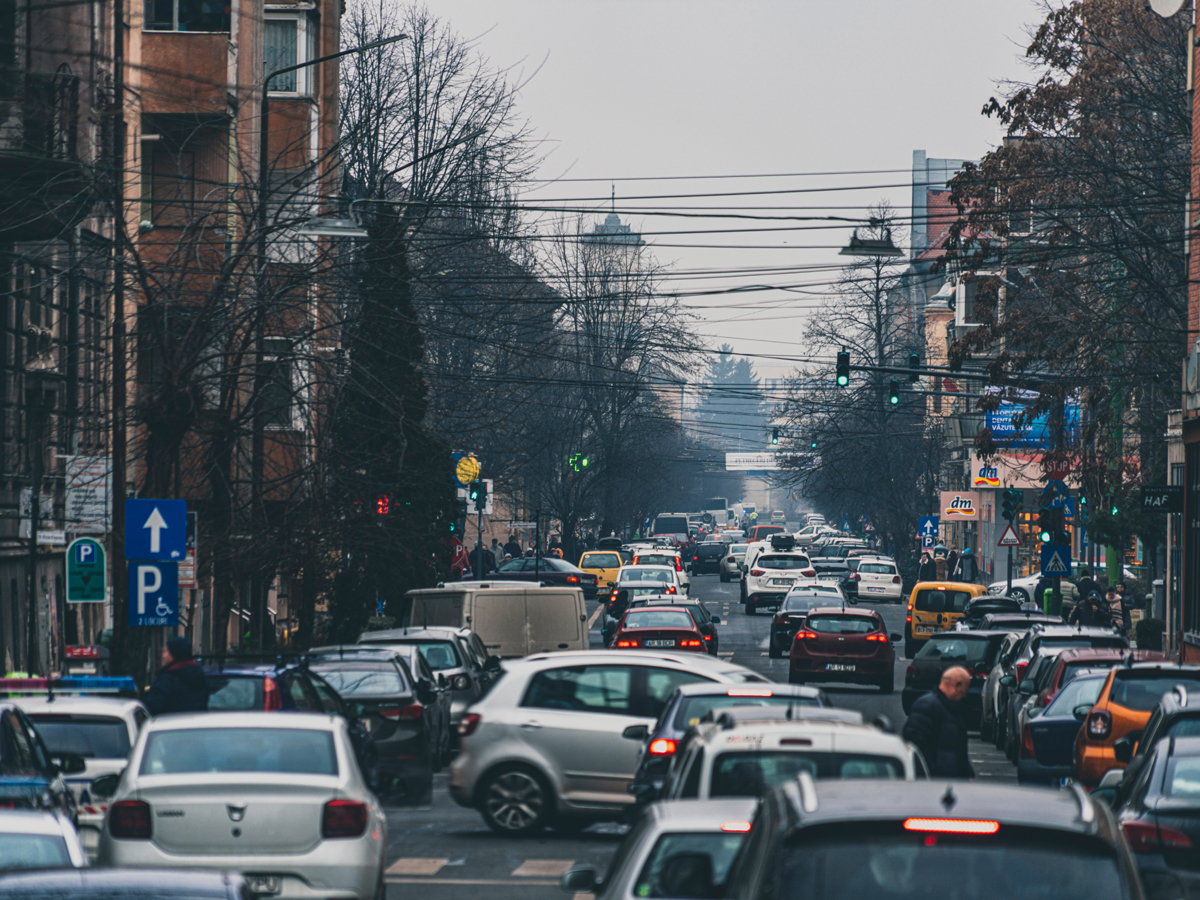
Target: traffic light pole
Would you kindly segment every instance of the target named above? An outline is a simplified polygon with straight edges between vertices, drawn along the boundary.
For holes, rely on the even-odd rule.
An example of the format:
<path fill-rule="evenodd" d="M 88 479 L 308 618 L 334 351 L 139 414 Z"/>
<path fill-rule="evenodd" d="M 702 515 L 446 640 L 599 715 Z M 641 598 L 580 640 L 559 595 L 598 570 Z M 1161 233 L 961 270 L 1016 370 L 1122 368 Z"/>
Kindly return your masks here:
<path fill-rule="evenodd" d="M 475 570 L 476 580 L 484 578 L 483 561 L 483 554 L 485 550 L 483 542 L 482 527 L 483 511 L 482 507 L 477 507 L 477 539 L 478 547 L 477 562 L 478 566 Z"/>
<path fill-rule="evenodd" d="M 1006 566 L 1007 577 L 1006 596 L 1011 596 L 1012 582 L 1012 573 L 1013 555 L 1012 548 L 1010 545 L 1007 549 L 1007 568 Z"/>

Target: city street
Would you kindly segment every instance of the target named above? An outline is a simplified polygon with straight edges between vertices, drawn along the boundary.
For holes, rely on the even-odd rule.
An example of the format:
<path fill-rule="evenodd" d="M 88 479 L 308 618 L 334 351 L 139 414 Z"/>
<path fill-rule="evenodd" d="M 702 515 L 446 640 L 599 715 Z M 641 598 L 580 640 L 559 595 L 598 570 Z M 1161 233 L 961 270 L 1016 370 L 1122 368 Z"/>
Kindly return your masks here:
<path fill-rule="evenodd" d="M 578 834 L 548 831 L 535 838 L 520 840 L 498 837 L 490 831 L 477 812 L 457 806 L 446 792 L 446 774 L 436 776 L 431 807 L 398 809 L 389 814 L 389 898 L 409 897 L 418 890 L 423 900 L 434 900 L 462 896 L 465 890 L 480 890 L 495 898 L 559 897 L 558 876 L 573 864 L 592 864 L 602 873 L 626 829 L 616 824 L 597 824 Z M 763 674 L 773 680 L 787 682 L 787 660 L 767 657 L 766 640 L 771 615 L 763 611 L 753 617 L 743 614 L 737 582 L 721 583 L 717 575 L 692 575 L 692 594 L 703 600 L 712 614 L 720 617 L 720 655 Z M 876 688 L 834 684 L 820 685 L 837 705 L 861 711 L 866 719 L 885 715 L 898 730 L 904 723 L 901 694 L 907 660 L 897 658 L 896 692 L 881 697 Z M 972 738 L 972 762 L 980 778 L 1016 784 L 1015 769 L 996 748 Z M 863 604 L 878 609 L 892 632 L 903 632 L 904 616 L 902 604 Z M 592 646 L 601 646 L 596 604 L 588 603 Z"/>

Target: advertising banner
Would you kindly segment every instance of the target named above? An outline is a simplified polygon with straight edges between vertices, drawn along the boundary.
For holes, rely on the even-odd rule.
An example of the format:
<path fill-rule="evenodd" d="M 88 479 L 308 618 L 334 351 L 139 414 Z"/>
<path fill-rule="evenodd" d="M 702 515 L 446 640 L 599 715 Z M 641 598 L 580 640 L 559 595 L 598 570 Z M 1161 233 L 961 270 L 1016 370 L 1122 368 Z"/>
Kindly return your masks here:
<path fill-rule="evenodd" d="M 981 496 L 978 492 L 968 491 L 942 491 L 939 511 L 942 522 L 967 521 L 979 521 L 981 517 Z"/>

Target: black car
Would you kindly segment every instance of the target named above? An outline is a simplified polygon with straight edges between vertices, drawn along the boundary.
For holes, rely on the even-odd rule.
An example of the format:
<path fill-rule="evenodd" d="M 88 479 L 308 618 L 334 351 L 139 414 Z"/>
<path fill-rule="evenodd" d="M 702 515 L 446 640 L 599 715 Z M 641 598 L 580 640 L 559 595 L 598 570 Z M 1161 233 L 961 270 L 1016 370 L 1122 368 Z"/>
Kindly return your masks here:
<path fill-rule="evenodd" d="M 815 585 L 795 588 L 788 593 L 776 614 L 772 619 L 768 643 L 768 654 L 770 658 L 781 658 L 789 654 L 792 642 L 804 619 L 811 610 L 820 608 L 845 609 L 845 604 L 841 594 L 834 586 L 824 587 Z"/>
<path fill-rule="evenodd" d="M 1027 723 L 1021 738 L 1018 765 L 1018 781 L 1022 784 L 1043 784 L 1057 787 L 1071 777 L 1075 741 L 1080 727 L 1101 693 L 1108 674 L 1107 669 L 1093 673 L 1080 673 L 1037 715 Z"/>
<path fill-rule="evenodd" d="M 680 686 L 672 696 L 654 726 L 646 732 L 638 769 L 629 789 L 639 803 L 646 803 L 658 798 L 670 764 L 689 729 L 717 710 L 733 707 L 831 707 L 830 703 L 823 691 L 812 687 L 765 683 L 739 685 L 699 682 Z"/>
<path fill-rule="evenodd" d="M 951 632 L 932 635 L 906 669 L 906 679 L 902 697 L 903 712 L 909 713 L 915 700 L 938 687 L 944 670 L 956 666 L 964 668 L 972 675 L 967 695 L 963 702 L 964 718 L 969 729 L 978 729 L 981 716 L 983 683 L 995 662 L 1001 645 L 1010 632 Z"/>
<path fill-rule="evenodd" d="M 706 541 L 696 545 L 690 555 L 691 574 L 702 574 L 707 573 L 720 574 L 720 563 L 727 550 L 727 544 L 722 541 Z"/>
<path fill-rule="evenodd" d="M 698 628 L 704 637 L 710 655 L 717 655 L 719 644 L 719 634 L 715 626 L 721 623 L 720 617 L 712 615 L 700 600 L 684 595 L 659 595 L 652 599 L 648 596 L 631 599 L 628 605 L 629 609 L 645 606 L 679 606 L 687 608 Z"/>
<path fill-rule="evenodd" d="M 1127 776 L 1116 791 L 1116 815 L 1134 854 L 1149 900 L 1200 896 L 1200 740 L 1196 737 L 1168 737 L 1156 744 L 1135 776 Z M 1112 799 L 1112 789 L 1099 788 L 1097 793 L 1101 799 Z"/>
<path fill-rule="evenodd" d="M 968 602 L 962 616 L 955 625 L 957 630 L 970 629 L 976 629 L 980 626 L 985 615 L 1000 613 L 1021 613 L 1021 602 L 1011 597 L 984 595 L 973 599 Z"/>
<path fill-rule="evenodd" d="M 529 581 L 558 586 L 582 588 L 586 600 L 595 600 L 598 590 L 598 579 L 595 574 L 586 572 L 578 567 L 564 560 L 552 557 L 523 557 L 505 563 L 499 567 L 499 571 L 489 574 L 483 581 Z"/>
<path fill-rule="evenodd" d="M 993 785 L 981 782 L 814 780 L 806 774 L 770 791 L 764 798 L 720 896 L 737 900 L 860 900 L 864 898 L 919 900 L 940 897 L 998 900 L 1035 897 L 1044 900 L 1143 900 L 1134 861 L 1111 811 L 1078 788 L 1061 791 Z M 711 897 L 701 871 L 691 897 Z"/>
<path fill-rule="evenodd" d="M 57 811 L 73 822 L 77 822 L 77 809 L 74 794 L 61 776 L 82 773 L 86 767 L 84 759 L 78 755 L 65 753 L 51 756 L 36 728 L 24 711 L 12 702 L 0 702 L 0 808 L 30 808 Z"/>
<path fill-rule="evenodd" d="M 1144 730 L 1132 732 L 1114 744 L 1114 754 L 1118 761 L 1128 763 L 1124 776 L 1126 784 L 1135 780 L 1160 741 L 1174 737 L 1200 737 L 1200 696 L 1194 690 L 1189 692 L 1187 684 L 1181 683 L 1162 695 Z"/>
<path fill-rule="evenodd" d="M 431 794 L 433 774 L 448 761 L 451 747 L 448 715 L 440 716 L 439 693 L 434 685 L 414 679 L 405 660 L 392 650 L 359 645 L 318 648 L 309 657 L 309 669 L 318 674 L 348 703 L 356 704 L 359 720 L 374 740 L 378 756 L 377 792 L 386 797 L 402 794 L 409 800 L 425 802 Z"/>

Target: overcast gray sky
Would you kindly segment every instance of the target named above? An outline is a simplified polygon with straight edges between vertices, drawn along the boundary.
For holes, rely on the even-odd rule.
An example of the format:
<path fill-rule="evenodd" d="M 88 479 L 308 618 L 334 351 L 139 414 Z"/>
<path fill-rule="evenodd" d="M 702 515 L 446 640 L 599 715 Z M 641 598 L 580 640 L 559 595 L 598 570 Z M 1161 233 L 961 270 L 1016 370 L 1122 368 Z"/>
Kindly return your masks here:
<path fill-rule="evenodd" d="M 618 213 L 645 233 L 659 260 L 675 267 L 671 285 L 702 318 L 696 328 L 714 346 L 726 340 L 740 353 L 759 355 L 755 366 L 763 376 L 783 376 L 794 364 L 768 357 L 804 357 L 803 321 L 836 275 L 837 251 L 849 237 L 849 225 L 656 216 L 667 209 L 679 212 L 862 216 L 869 205 L 884 199 L 908 216 L 911 151 L 924 148 L 930 157 L 977 158 L 999 140 L 1000 129 L 979 111 L 1001 80 L 1027 76 L 1022 60 L 1027 28 L 1042 18 L 1037 0 L 504 0 L 431 0 L 430 9 L 475 42 L 482 55 L 526 78 L 521 107 L 547 143 L 543 177 L 600 181 L 561 180 L 529 192 L 527 199 L 607 206 L 611 180 L 616 186 Z M 773 177 L 666 180 L 662 176 L 734 176 L 769 175 Z M 771 285 L 772 290 L 744 292 L 753 285 Z"/>

